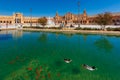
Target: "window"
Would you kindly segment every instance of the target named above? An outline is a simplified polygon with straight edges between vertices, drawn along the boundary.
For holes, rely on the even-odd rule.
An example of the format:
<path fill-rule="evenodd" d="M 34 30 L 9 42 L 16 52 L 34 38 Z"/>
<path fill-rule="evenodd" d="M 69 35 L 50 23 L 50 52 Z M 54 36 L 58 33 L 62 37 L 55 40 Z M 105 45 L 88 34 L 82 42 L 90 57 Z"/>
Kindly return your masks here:
<path fill-rule="evenodd" d="M 115 22 L 115 20 L 111 20 L 114 22 Z"/>
<path fill-rule="evenodd" d="M 17 17 L 18 17 L 18 14 L 14 15 Z"/>
<path fill-rule="evenodd" d="M 117 22 L 120 22 L 119 18 L 118 20 L 117 18 Z"/>
<path fill-rule="evenodd" d="M 91 23 L 91 21 L 88 22 Z"/>
<path fill-rule="evenodd" d="M 16 23 L 21 23 L 21 19 L 17 19 L 16 17 L 15 22 Z"/>

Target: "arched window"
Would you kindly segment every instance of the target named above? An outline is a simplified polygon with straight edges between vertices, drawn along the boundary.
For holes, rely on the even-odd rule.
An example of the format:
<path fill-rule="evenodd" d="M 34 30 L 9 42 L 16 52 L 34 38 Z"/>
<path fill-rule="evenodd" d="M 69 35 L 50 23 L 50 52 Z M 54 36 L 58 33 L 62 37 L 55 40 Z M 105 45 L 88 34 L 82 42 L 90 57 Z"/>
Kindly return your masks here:
<path fill-rule="evenodd" d="M 111 20 L 114 22 L 115 22 L 115 20 Z"/>
<path fill-rule="evenodd" d="M 88 22 L 91 23 L 91 21 Z"/>
<path fill-rule="evenodd" d="M 94 20 L 94 24 L 95 23 L 98 21 Z"/>
<path fill-rule="evenodd" d="M 115 21 L 119 22 L 120 20 L 118 19 Z"/>
<path fill-rule="evenodd" d="M 82 23 L 82 21 L 79 22 Z"/>

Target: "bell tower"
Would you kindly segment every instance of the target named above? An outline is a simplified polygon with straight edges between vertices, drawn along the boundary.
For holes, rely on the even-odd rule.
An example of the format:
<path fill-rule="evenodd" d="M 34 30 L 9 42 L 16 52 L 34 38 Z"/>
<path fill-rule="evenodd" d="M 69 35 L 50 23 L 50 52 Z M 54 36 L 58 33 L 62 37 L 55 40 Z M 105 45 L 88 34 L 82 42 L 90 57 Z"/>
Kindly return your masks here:
<path fill-rule="evenodd" d="M 59 16 L 57 10 L 56 12 L 56 16 Z"/>
<path fill-rule="evenodd" d="M 87 16 L 86 9 L 83 11 L 83 15 L 86 16 Z"/>
<path fill-rule="evenodd" d="M 55 24 L 57 24 L 59 19 L 59 16 L 57 11 L 56 10 L 56 14 L 54 18 L 55 20 Z"/>

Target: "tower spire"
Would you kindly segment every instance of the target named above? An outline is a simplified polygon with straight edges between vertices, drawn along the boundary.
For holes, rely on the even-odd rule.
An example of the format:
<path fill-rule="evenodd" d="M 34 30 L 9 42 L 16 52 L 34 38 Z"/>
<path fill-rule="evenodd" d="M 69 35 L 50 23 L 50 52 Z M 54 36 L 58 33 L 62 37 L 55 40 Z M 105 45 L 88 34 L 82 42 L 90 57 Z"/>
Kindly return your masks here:
<path fill-rule="evenodd" d="M 86 14 L 86 9 L 84 9 L 83 13 Z"/>
<path fill-rule="evenodd" d="M 56 16 L 60 16 L 58 14 L 58 11 L 56 11 Z"/>

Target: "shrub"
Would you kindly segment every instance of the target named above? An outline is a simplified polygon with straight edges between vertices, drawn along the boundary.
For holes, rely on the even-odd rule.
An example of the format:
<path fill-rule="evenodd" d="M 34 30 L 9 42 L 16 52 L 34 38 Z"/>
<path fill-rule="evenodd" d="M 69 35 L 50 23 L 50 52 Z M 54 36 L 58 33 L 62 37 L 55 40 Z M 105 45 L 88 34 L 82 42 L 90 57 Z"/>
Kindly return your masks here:
<path fill-rule="evenodd" d="M 107 28 L 107 31 L 120 31 L 120 28 Z"/>
<path fill-rule="evenodd" d="M 47 29 L 62 29 L 62 27 L 50 27 Z"/>
<path fill-rule="evenodd" d="M 82 28 L 80 27 L 78 27 L 73 30 L 82 30 Z"/>
<path fill-rule="evenodd" d="M 23 26 L 23 28 L 28 28 L 41 29 L 62 29 L 62 27 L 45 27 L 33 26 L 31 27 L 27 26 Z"/>
<path fill-rule="evenodd" d="M 74 29 L 77 30 L 100 30 L 102 29 L 94 28 L 81 28 L 77 27 L 77 28 Z"/>

